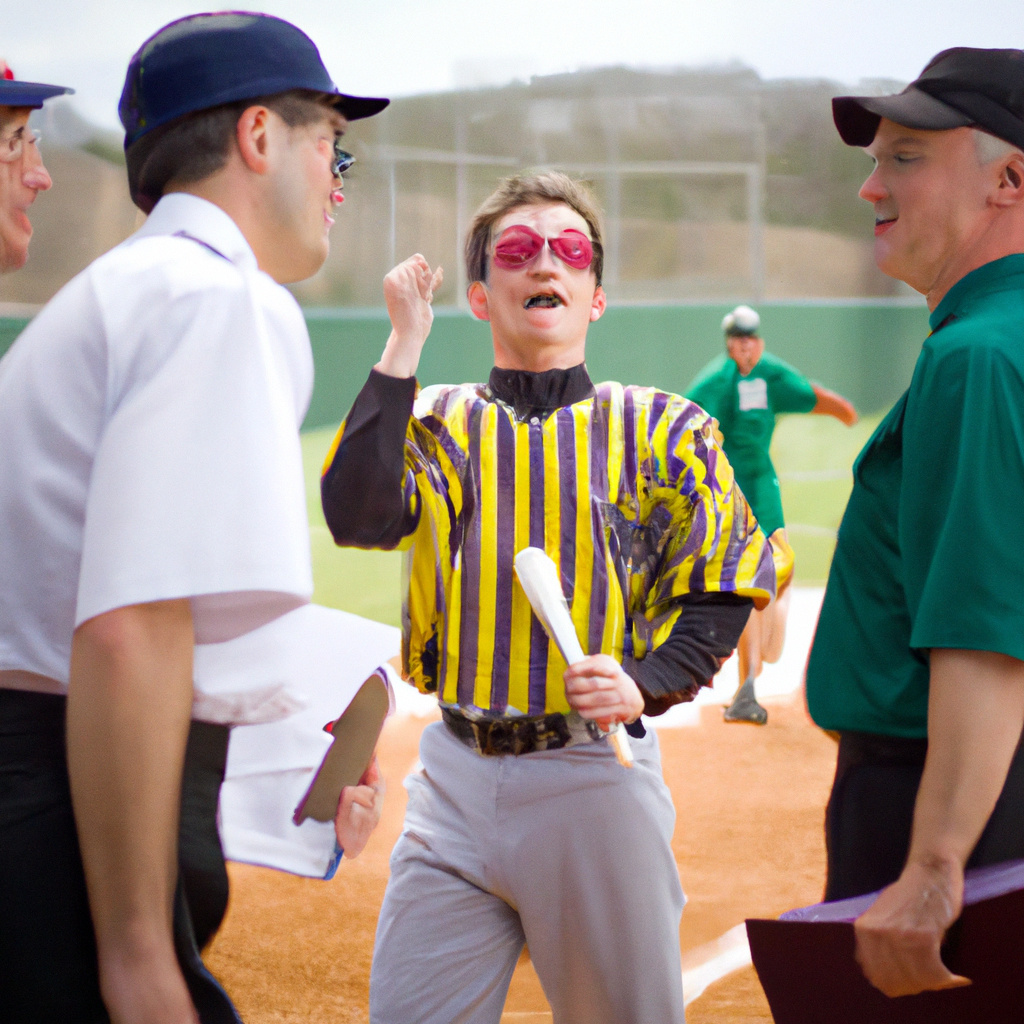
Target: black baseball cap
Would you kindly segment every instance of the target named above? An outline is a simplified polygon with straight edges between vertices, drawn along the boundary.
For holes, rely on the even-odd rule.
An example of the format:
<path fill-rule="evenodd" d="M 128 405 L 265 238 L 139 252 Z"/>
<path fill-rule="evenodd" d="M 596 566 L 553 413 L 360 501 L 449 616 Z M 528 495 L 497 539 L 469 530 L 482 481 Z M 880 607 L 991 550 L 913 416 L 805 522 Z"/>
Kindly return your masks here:
<path fill-rule="evenodd" d="M 834 122 L 844 142 L 852 146 L 865 147 L 871 144 L 882 117 L 911 129 L 944 130 L 973 125 L 1024 150 L 1024 51 L 1017 49 L 988 49 L 956 47 L 941 52 L 930 61 L 918 78 L 899 94 L 879 97 L 838 96 L 832 100 Z"/>
<path fill-rule="evenodd" d="M 75 92 L 70 87 L 15 80 L 13 73 L 5 63 L 0 60 L 0 106 L 40 108 L 46 100 L 55 96 Z"/>
<path fill-rule="evenodd" d="M 351 96 L 340 92 L 328 73 L 313 41 L 290 22 L 265 14 L 233 11 L 192 15 L 170 23 L 147 40 L 130 61 L 118 110 L 125 131 L 125 150 L 149 132 L 184 115 L 232 102 L 300 89 L 336 96 L 334 107 L 350 121 L 380 113 L 389 103 L 388 99 Z"/>

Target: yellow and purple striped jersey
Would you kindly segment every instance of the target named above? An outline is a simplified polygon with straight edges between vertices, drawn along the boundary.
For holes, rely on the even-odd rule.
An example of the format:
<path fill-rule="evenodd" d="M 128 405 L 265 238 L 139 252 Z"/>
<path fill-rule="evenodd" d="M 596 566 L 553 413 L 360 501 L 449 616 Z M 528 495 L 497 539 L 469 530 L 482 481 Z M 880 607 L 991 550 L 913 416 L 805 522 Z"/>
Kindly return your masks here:
<path fill-rule="evenodd" d="M 408 521 L 416 525 L 405 541 L 407 587 L 403 612 L 403 658 L 406 675 L 423 691 L 436 691 L 443 704 L 458 705 L 472 717 L 569 712 L 562 679 L 566 664 L 534 615 L 513 571 L 514 554 L 528 545 L 544 548 L 559 568 L 563 587 L 584 651 L 622 659 L 624 649 L 640 660 L 669 636 L 686 593 L 731 592 L 765 605 L 776 590 L 771 548 L 752 515 L 714 433 L 714 421 L 691 401 L 653 389 L 605 383 L 589 398 L 522 421 L 484 385 L 436 386 L 419 392 L 406 434 L 404 496 Z M 344 433 L 344 423 L 326 462 L 328 466 Z"/>

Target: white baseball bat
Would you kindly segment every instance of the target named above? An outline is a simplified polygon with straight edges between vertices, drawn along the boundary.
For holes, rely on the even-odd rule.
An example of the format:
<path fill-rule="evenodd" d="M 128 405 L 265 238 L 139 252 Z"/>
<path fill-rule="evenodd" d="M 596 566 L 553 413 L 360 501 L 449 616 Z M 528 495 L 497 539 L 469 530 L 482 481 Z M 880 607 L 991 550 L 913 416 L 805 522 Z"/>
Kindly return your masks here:
<path fill-rule="evenodd" d="M 585 655 L 580 643 L 560 582 L 556 565 L 543 549 L 528 547 L 520 551 L 514 558 L 515 572 L 535 614 L 567 663 L 572 665 L 584 659 Z M 620 763 L 626 767 L 632 767 L 633 761 L 628 734 L 620 721 L 607 734 Z"/>

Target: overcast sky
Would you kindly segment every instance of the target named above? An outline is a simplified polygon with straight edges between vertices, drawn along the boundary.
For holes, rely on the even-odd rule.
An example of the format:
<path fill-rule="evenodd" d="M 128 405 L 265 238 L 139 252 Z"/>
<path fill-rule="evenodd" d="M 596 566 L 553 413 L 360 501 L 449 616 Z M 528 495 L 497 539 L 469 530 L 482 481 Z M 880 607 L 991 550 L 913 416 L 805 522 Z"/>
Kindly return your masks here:
<path fill-rule="evenodd" d="M 314 39 L 341 90 L 368 95 L 397 96 L 474 84 L 502 84 L 511 78 L 617 64 L 645 67 L 704 66 L 738 60 L 767 77 L 825 77 L 852 85 L 865 78 L 913 79 L 931 55 L 951 45 L 1024 47 L 1024 26 L 1018 8 L 953 0 L 676 0 L 408 0 L 266 0 L 255 9 L 289 18 Z M 150 34 L 172 19 L 206 8 L 177 0 L 0 0 L 0 51 L 20 78 L 74 86 L 80 111 L 100 124 L 117 127 L 116 106 L 129 57 Z"/>

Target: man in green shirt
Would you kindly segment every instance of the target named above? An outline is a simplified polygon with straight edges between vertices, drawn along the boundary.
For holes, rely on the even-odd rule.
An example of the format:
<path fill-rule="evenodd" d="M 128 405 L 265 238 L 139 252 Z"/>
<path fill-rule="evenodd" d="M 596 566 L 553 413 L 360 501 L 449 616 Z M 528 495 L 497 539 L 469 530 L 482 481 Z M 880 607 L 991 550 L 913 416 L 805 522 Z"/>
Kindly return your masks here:
<path fill-rule="evenodd" d="M 963 984 L 940 961 L 940 943 L 962 906 L 964 868 L 1024 857 L 1024 760 L 1019 745 L 1024 723 L 1024 550 L 1021 538 L 1024 503 L 1024 51 L 956 48 L 939 53 L 911 86 L 896 96 L 836 98 L 834 118 L 845 143 L 864 147 L 876 164 L 859 194 L 875 207 L 875 259 L 882 270 L 926 295 L 932 325 L 909 386 L 859 456 L 807 672 L 807 703 L 817 724 L 840 735 L 837 771 L 826 819 L 829 870 L 827 899 L 886 888 L 856 924 L 858 958 L 869 980 L 890 997 Z"/>
<path fill-rule="evenodd" d="M 790 595 L 788 588 L 793 569 L 793 553 L 786 534 L 778 479 L 769 453 L 777 415 L 787 413 L 812 413 L 830 415 L 851 426 L 858 416 L 849 400 L 809 380 L 789 364 L 765 351 L 758 312 L 743 304 L 727 314 L 722 323 L 727 351 L 707 365 L 690 385 L 685 395 L 717 419 L 724 438 L 723 446 L 734 469 L 736 479 L 762 529 L 772 542 L 777 579 L 777 596 L 766 609 L 751 614 L 737 647 L 740 687 L 725 714 L 725 720 L 766 724 L 768 711 L 755 700 L 754 680 L 760 675 L 763 663 L 776 663 L 783 650 Z"/>

